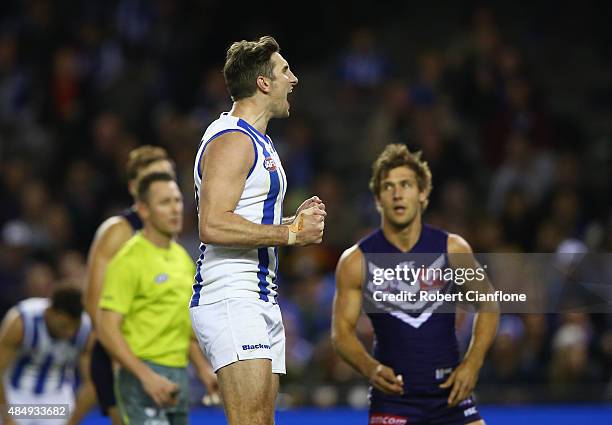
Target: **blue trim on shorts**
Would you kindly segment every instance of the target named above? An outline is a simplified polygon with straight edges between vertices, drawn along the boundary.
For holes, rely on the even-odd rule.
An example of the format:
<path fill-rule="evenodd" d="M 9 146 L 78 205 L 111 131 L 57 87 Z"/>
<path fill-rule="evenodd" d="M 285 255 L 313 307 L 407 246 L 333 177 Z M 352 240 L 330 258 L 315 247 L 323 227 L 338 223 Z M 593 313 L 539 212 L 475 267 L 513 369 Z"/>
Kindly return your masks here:
<path fill-rule="evenodd" d="M 33 351 L 37 346 L 38 345 L 39 335 L 39 330 L 40 324 L 43 320 L 43 316 L 35 316 L 33 320 L 33 335 L 31 347 Z"/>

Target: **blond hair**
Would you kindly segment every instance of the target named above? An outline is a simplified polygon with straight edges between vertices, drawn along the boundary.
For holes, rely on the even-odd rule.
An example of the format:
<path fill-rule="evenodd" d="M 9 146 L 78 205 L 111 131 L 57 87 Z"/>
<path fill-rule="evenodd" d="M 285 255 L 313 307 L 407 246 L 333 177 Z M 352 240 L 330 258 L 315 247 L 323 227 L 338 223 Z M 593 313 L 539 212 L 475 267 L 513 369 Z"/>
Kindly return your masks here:
<path fill-rule="evenodd" d="M 167 151 L 163 148 L 150 145 L 144 145 L 130 151 L 126 169 L 127 179 L 132 180 L 136 178 L 140 170 L 157 161 L 162 160 L 170 160 Z"/>

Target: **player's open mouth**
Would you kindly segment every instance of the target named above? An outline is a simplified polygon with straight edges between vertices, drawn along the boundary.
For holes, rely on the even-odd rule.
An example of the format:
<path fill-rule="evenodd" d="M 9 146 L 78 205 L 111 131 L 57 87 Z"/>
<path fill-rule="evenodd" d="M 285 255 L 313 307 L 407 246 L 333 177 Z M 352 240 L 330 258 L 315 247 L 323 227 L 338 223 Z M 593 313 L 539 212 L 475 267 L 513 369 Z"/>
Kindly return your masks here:
<path fill-rule="evenodd" d="M 406 210 L 406 208 L 404 207 L 398 206 L 393 208 L 396 213 L 400 213 L 401 214 L 405 212 Z"/>

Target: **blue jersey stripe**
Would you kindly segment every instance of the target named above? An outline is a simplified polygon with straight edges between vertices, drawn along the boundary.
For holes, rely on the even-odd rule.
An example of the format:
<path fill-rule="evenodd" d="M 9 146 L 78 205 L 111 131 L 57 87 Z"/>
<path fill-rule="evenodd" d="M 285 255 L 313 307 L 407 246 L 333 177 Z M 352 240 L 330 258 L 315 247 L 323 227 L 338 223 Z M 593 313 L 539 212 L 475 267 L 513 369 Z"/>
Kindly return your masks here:
<path fill-rule="evenodd" d="M 276 201 L 280 191 L 280 185 L 277 171 L 270 173 L 270 189 L 267 197 L 264 203 L 262 222 L 262 224 L 274 224 L 274 213 Z M 268 286 L 267 276 L 269 275 L 269 248 L 258 248 L 259 266 L 259 270 L 258 274 L 260 293 L 260 300 L 269 301 L 267 296 L 270 292 Z"/>
<path fill-rule="evenodd" d="M 281 185 L 281 193 L 284 197 L 284 194 L 286 190 L 287 185 L 286 176 L 284 172 L 281 167 L 280 171 Z M 275 247 L 274 251 L 275 255 L 276 262 L 275 267 L 275 274 L 276 280 L 278 277 L 278 268 L 279 262 L 278 247 Z M 280 208 L 281 214 L 280 212 L 281 222 L 284 216 L 283 213 L 283 206 L 282 202 Z M 268 140 L 272 143 L 270 138 L 268 136 Z"/>
<path fill-rule="evenodd" d="M 20 383 L 21 378 L 25 369 L 32 361 L 31 355 L 23 355 L 19 360 L 13 370 L 11 378 L 11 384 L 15 389 L 19 389 Z"/>
<path fill-rule="evenodd" d="M 256 144 L 256 143 L 252 138 L 251 140 L 253 145 L 254 151 L 255 156 L 253 164 L 248 173 L 247 178 L 248 179 L 254 170 L 258 160 L 258 150 Z"/>
<path fill-rule="evenodd" d="M 256 138 L 260 138 L 263 140 L 267 140 L 267 137 L 260 132 L 253 126 L 244 120 L 243 119 L 239 119 L 237 123 L 238 126 L 252 133 L 255 133 L 256 137 Z"/>
<path fill-rule="evenodd" d="M 42 394 L 44 390 L 45 385 L 51 366 L 53 362 L 53 355 L 49 353 L 46 357 L 43 363 L 39 372 L 34 390 L 34 394 Z"/>
<path fill-rule="evenodd" d="M 238 125 L 244 128 L 248 133 L 252 139 L 253 140 L 257 142 L 261 147 L 265 156 L 266 157 L 270 156 L 269 152 L 267 151 L 265 143 L 260 140 L 259 139 L 258 135 L 260 134 L 257 130 L 252 127 L 247 123 L 241 120 L 238 123 Z M 245 123 L 243 124 L 245 125 L 241 125 L 241 122 Z"/>
<path fill-rule="evenodd" d="M 202 264 L 204 257 L 204 253 L 206 249 L 205 245 L 201 244 L 201 251 L 202 251 L 198 260 L 196 263 L 196 267 L 195 282 L 193 286 L 193 290 L 194 292 L 191 300 L 190 307 L 191 308 L 199 305 L 200 296 L 200 292 L 202 288 L 202 284 L 203 280 L 201 276 L 201 270 Z"/>
<path fill-rule="evenodd" d="M 274 224 L 274 215 L 276 203 L 281 187 L 278 170 L 269 173 L 270 177 L 270 188 L 263 207 L 263 214 L 261 224 Z M 258 259 L 259 261 L 257 274 L 259 282 L 260 298 L 264 301 L 269 301 L 268 295 L 270 292 L 267 279 L 270 273 L 269 268 L 270 264 L 269 247 L 258 248 Z M 238 125 L 248 131 L 260 145 L 266 158 L 270 156 L 264 142 L 259 140 L 259 138 L 267 140 L 259 131 L 243 120 L 239 118 Z"/>
<path fill-rule="evenodd" d="M 194 185 L 195 200 L 196 210 L 196 211 L 199 217 L 199 202 L 200 196 L 199 198 L 199 193 L 197 185 Z"/>
<path fill-rule="evenodd" d="M 66 377 L 66 373 L 67 365 L 65 362 L 61 367 L 60 376 L 58 383 L 57 389 L 60 389 L 63 385 L 65 381 Z"/>

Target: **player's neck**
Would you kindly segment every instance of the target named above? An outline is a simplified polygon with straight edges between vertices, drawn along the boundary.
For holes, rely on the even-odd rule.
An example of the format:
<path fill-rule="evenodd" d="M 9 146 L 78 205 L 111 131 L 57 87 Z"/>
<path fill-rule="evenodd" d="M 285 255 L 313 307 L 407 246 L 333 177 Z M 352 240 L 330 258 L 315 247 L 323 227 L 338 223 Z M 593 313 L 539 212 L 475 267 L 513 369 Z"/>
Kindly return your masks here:
<path fill-rule="evenodd" d="M 152 243 L 159 248 L 166 249 L 170 248 L 171 243 L 173 239 L 172 237 L 162 233 L 149 226 L 145 226 L 142 231 L 143 236 Z"/>
<path fill-rule="evenodd" d="M 265 104 L 255 96 L 254 96 L 234 102 L 232 108 L 229 113 L 230 115 L 238 117 L 242 119 L 259 131 L 260 133 L 265 135 L 268 123 L 271 118 L 271 114 Z"/>
<path fill-rule="evenodd" d="M 418 241 L 422 228 L 422 224 L 420 216 L 417 216 L 408 226 L 401 228 L 394 226 L 390 223 L 383 221 L 381 226 L 384 235 L 387 240 L 402 251 L 406 252 L 411 250 Z"/>

